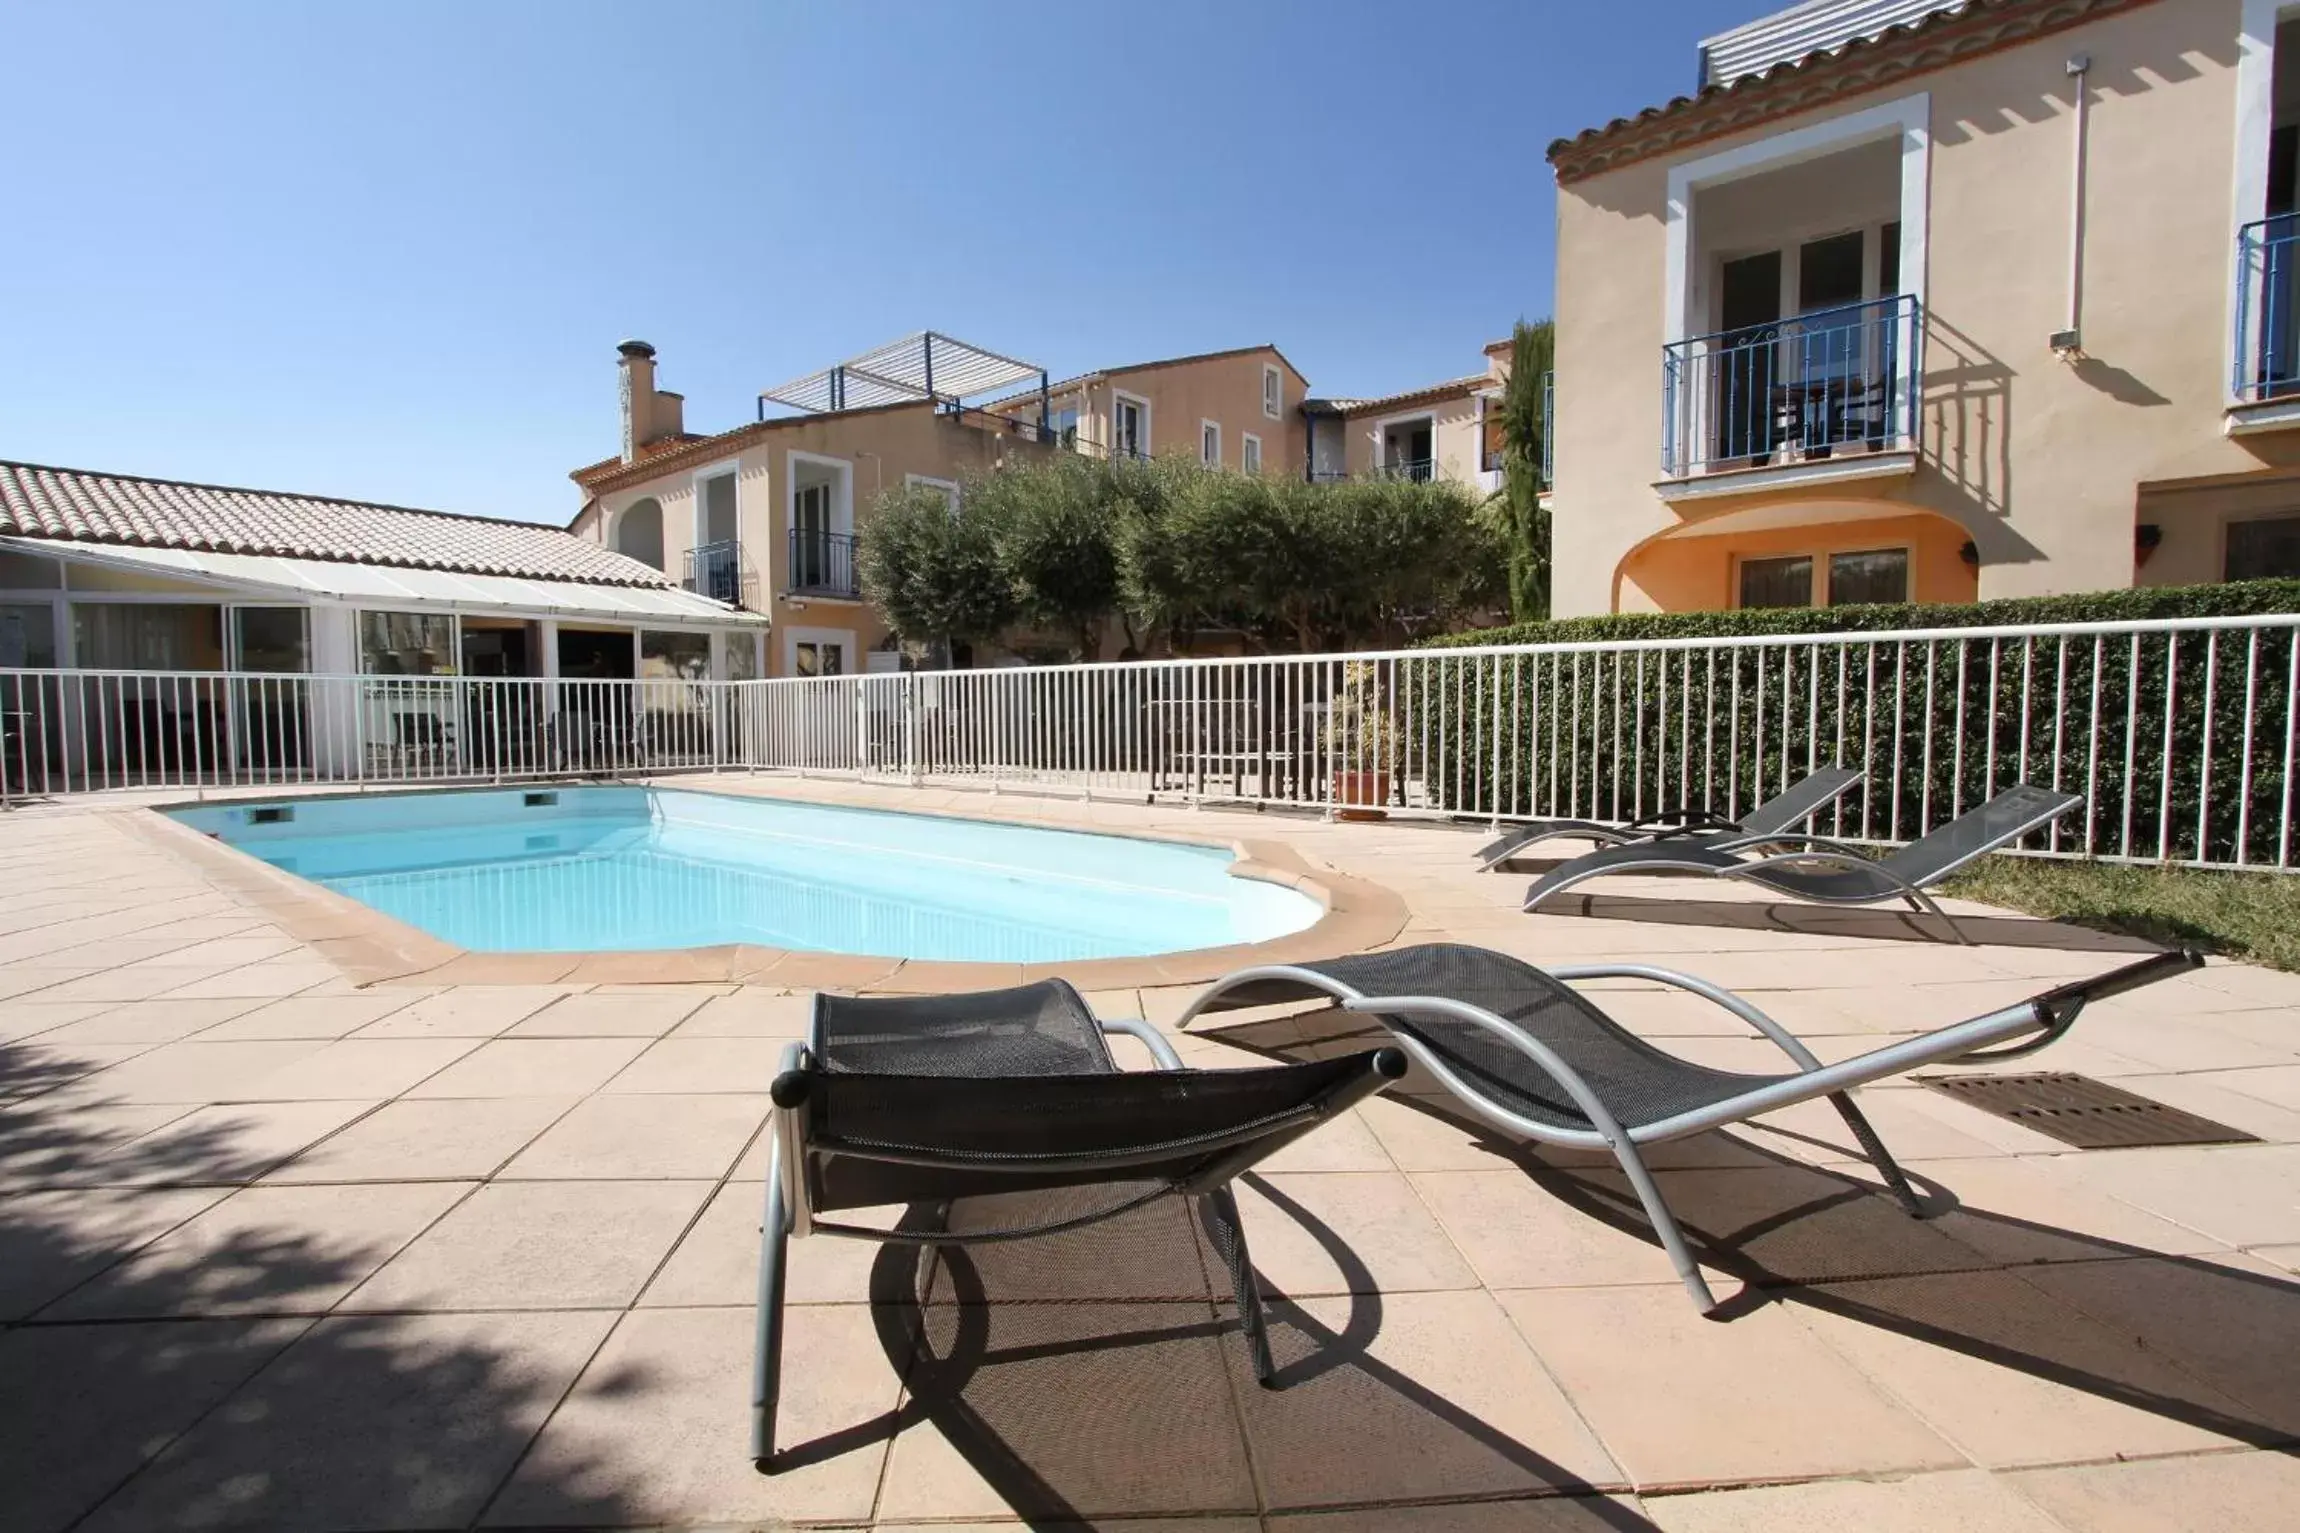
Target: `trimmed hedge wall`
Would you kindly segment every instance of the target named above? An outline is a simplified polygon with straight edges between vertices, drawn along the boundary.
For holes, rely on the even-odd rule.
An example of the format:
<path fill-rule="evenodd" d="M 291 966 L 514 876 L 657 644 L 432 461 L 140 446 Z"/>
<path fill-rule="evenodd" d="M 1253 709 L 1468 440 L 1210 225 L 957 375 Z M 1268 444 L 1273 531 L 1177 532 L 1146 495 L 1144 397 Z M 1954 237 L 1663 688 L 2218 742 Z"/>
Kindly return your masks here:
<path fill-rule="evenodd" d="M 1978 603 L 1604 616 L 1529 624 L 1427 641 L 1428 658 L 1398 669 L 1408 759 L 1461 764 L 1421 778 L 1434 806 L 1465 813 L 1633 815 L 1690 800 L 1743 810 L 1818 762 L 1865 766 L 1869 775 L 1823 832 L 1907 841 L 2018 780 L 2059 784 L 2089 801 L 2064 821 L 2059 849 L 2209 863 L 2271 863 L 2300 853 L 2286 838 L 2296 808 L 2284 766 L 2295 750 L 2289 681 L 2300 660 L 2300 629 L 2150 635 L 2003 637 L 1854 645 L 1794 644 L 1477 657 L 1444 654 L 1468 646 L 1751 637 L 2300 613 L 2300 581 L 2281 580 Z"/>

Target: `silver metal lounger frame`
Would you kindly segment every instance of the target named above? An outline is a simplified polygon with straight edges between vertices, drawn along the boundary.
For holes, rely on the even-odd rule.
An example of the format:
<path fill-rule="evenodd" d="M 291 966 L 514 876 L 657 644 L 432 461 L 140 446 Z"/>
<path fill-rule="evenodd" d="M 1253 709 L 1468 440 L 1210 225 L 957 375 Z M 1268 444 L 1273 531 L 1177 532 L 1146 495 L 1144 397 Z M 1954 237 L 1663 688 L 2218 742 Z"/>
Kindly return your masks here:
<path fill-rule="evenodd" d="M 1745 1000 L 1694 976 L 1636 963 L 1562 966 L 1545 971 L 1555 979 L 1640 978 L 1697 993 L 1748 1021 L 1789 1055 L 1802 1073 L 1726 1100 L 1631 1129 L 1621 1125 L 1598 1093 L 1551 1048 L 1490 1011 L 1450 998 L 1435 996 L 1371 996 L 1309 968 L 1281 965 L 1245 969 L 1219 980 L 1185 1010 L 1178 1024 L 1184 1028 L 1227 991 L 1260 981 L 1289 981 L 1330 997 L 1344 1010 L 1369 1015 L 1418 1014 L 1470 1023 L 1528 1059 L 1558 1085 L 1593 1126 L 1589 1130 L 1563 1129 L 1524 1117 L 1479 1092 L 1418 1040 L 1392 1028 L 1397 1043 L 1477 1115 L 1498 1127 L 1545 1145 L 1609 1151 L 1617 1159 L 1688 1293 L 1705 1314 L 1717 1303 L 1639 1150 L 1817 1098 L 1831 1097 L 1889 1186 L 1912 1216 L 1919 1212 L 1913 1192 L 1863 1116 L 1844 1093 L 1853 1087 L 1931 1064 L 1945 1063 L 2052 1024 L 2033 999 L 1832 1065 L 1824 1065 L 1784 1027 Z"/>

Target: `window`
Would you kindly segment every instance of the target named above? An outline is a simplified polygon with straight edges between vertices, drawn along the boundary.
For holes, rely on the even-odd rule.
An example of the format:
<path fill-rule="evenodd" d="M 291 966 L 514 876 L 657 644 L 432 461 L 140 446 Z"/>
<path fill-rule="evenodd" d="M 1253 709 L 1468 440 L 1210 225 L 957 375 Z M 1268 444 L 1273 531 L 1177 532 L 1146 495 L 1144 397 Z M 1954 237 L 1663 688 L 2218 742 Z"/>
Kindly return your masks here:
<path fill-rule="evenodd" d="M 1201 462 L 1209 466 L 1219 466 L 1222 460 L 1221 447 L 1221 429 L 1218 423 L 1209 420 L 1201 421 Z"/>
<path fill-rule="evenodd" d="M 456 627 L 454 616 L 445 614 L 364 611 L 360 613 L 361 669 L 364 675 L 418 675 L 451 674 L 455 671 Z"/>
<path fill-rule="evenodd" d="M 1798 312 L 1809 313 L 1859 302 L 1862 298 L 1863 232 L 1856 231 L 1804 243 L 1800 248 L 1798 264 Z"/>
<path fill-rule="evenodd" d="M 725 655 L 726 679 L 732 681 L 756 680 L 759 674 L 758 655 L 758 636 L 750 630 L 735 630 L 724 634 L 723 644 Z"/>
<path fill-rule="evenodd" d="M 1835 553 L 1829 557 L 1827 596 L 1829 606 L 1903 603 L 1909 599 L 1909 554 L 1905 549 Z"/>
<path fill-rule="evenodd" d="M 75 603 L 72 607 L 76 665 L 92 669 L 183 670 L 221 670 L 221 608 L 212 605 L 124 603 Z"/>
<path fill-rule="evenodd" d="M 1076 444 L 1079 409 L 1073 400 L 1049 409 L 1047 416 L 1047 429 L 1049 437 L 1067 448 L 1074 448 Z"/>
<path fill-rule="evenodd" d="M 699 480 L 697 547 L 735 544 L 739 538 L 738 501 L 738 480 L 735 472 L 721 472 Z"/>
<path fill-rule="evenodd" d="M 1499 408 L 1499 400 L 1491 400 L 1480 421 L 1481 439 L 1481 470 L 1487 472 L 1500 471 L 1504 466 L 1504 451 L 1507 443 L 1504 428 L 1505 417 Z"/>
<path fill-rule="evenodd" d="M 1241 466 L 1244 471 L 1251 474 L 1258 474 L 1262 469 L 1262 445 L 1259 437 L 1251 433 L 1242 435 Z"/>
<path fill-rule="evenodd" d="M 307 609 L 299 607 L 267 607 L 245 606 L 231 609 L 232 653 L 228 662 L 235 671 L 269 673 L 301 673 L 310 670 Z"/>
<path fill-rule="evenodd" d="M 710 677 L 710 649 L 708 633 L 696 631 L 643 631 L 639 637 L 640 653 L 639 675 L 641 679 L 699 681 Z"/>
<path fill-rule="evenodd" d="M 57 663 L 54 607 L 46 603 L 0 603 L 0 668 L 54 668 Z"/>
<path fill-rule="evenodd" d="M 2228 523 L 2226 530 L 2224 578 L 2230 580 L 2300 577 L 2300 515 Z"/>
<path fill-rule="evenodd" d="M 1263 398 L 1262 403 L 1264 415 L 1270 419 L 1282 419 L 1282 376 L 1278 367 L 1266 363 L 1263 368 L 1262 380 Z"/>
<path fill-rule="evenodd" d="M 1135 458 L 1148 457 L 1150 449 L 1149 408 L 1147 402 L 1133 396 L 1117 395 L 1113 403 L 1113 456 Z"/>
<path fill-rule="evenodd" d="M 1739 605 L 1743 608 L 1796 608 L 1812 606 L 1813 560 L 1806 556 L 1743 559 L 1739 569 Z"/>
<path fill-rule="evenodd" d="M 960 485 L 956 481 L 912 473 L 905 476 L 906 486 L 928 488 L 940 493 L 949 509 L 955 513 L 959 504 L 961 493 Z"/>

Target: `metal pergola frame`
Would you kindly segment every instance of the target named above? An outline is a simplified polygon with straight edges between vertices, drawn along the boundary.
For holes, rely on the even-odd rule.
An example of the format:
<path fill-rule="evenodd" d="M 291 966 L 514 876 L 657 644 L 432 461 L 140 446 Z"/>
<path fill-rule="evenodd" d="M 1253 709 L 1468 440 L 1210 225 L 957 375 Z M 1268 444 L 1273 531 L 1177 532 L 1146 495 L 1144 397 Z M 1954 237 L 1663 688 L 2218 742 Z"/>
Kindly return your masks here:
<path fill-rule="evenodd" d="M 963 409 L 967 398 L 1007 390 L 1035 379 L 1039 396 L 1039 426 L 1042 436 L 1050 413 L 1049 373 L 1043 367 L 966 343 L 938 332 L 923 331 L 889 343 L 835 365 L 762 391 L 758 397 L 758 418 L 765 421 L 769 402 L 814 414 L 903 403 L 931 402 L 955 412 Z"/>

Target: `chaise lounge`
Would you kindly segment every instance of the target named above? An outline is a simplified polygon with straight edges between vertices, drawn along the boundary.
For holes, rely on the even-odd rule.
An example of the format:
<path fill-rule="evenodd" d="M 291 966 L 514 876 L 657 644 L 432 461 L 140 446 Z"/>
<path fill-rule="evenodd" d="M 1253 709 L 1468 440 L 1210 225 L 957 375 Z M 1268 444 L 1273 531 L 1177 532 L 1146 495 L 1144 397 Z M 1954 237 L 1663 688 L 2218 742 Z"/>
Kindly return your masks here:
<path fill-rule="evenodd" d="M 773 1085 L 772 1149 L 765 1194 L 754 1363 L 751 1454 L 760 1473 L 771 1472 L 780 1376 L 786 1240 L 823 1235 L 930 1246 L 1046 1236 L 1114 1218 L 1169 1194 L 1192 1198 L 1230 1274 L 1254 1371 L 1266 1387 L 1274 1373 L 1261 1304 L 1229 1182 L 1274 1152 L 1407 1072 L 1405 1055 L 1390 1047 L 1312 1063 L 1246 1070 L 1187 1071 L 1164 1038 L 1143 1021 L 1098 1021 L 1068 983 L 1050 980 L 1005 990 L 945 996 L 869 998 L 817 995 L 807 1043 L 789 1045 Z M 1106 1187 L 1109 1194 L 1082 1207 L 1070 1199 L 1049 1220 L 950 1234 L 949 1201 L 974 1196 Z M 929 1204 L 927 1225 L 890 1230 L 833 1222 L 822 1215 L 891 1204 Z M 1137 1037 L 1159 1066 L 1155 1072 L 1120 1072 L 1104 1037 L 1112 1032 Z"/>
<path fill-rule="evenodd" d="M 2049 823 L 2084 803 L 2080 796 L 2025 784 L 2013 787 L 1914 842 L 1874 860 L 1851 845 L 1824 837 L 1783 831 L 1707 844 L 1694 840 L 1674 839 L 1597 849 L 1557 867 L 1530 884 L 1522 906 L 1528 912 L 1567 889 L 1595 878 L 1626 872 L 1682 872 L 1740 879 L 1779 894 L 1817 903 L 1863 905 L 1904 899 L 1914 910 L 1938 919 L 1958 943 L 1971 941 L 1925 891 L 1965 865 Z M 1765 844 L 1792 848 L 1751 858 L 1738 853 Z"/>
<path fill-rule="evenodd" d="M 1578 818 L 1555 818 L 1522 823 L 1477 850 L 1480 871 L 1515 871 L 1522 850 L 1549 839 L 1573 838 L 1620 846 L 1664 841 L 1702 845 L 1761 843 L 1766 832 L 1785 832 L 1803 824 L 1856 786 L 1865 774 L 1856 768 L 1830 767 L 1813 772 L 1780 793 L 1750 808 L 1736 821 L 1706 808 L 1675 808 L 1626 822 L 1614 823 Z"/>
<path fill-rule="evenodd" d="M 1412 1057 L 1477 1115 L 1504 1131 L 1544 1145 L 1613 1153 L 1688 1292 L 1705 1314 L 1716 1303 L 1640 1152 L 1642 1148 L 1737 1123 L 1824 1096 L 1836 1108 L 1893 1194 L 1913 1218 L 1923 1212 L 1905 1177 L 1849 1094 L 1850 1088 L 1931 1065 L 1992 1063 L 2037 1052 L 2065 1035 L 2087 1004 L 2202 965 L 2192 950 L 2163 953 L 1968 1020 L 1825 1067 L 1789 1030 L 1742 998 L 1695 977 L 1641 964 L 1576 965 L 1547 971 L 1489 949 L 1441 943 L 1312 963 L 1248 968 L 1214 983 L 1184 1014 L 1181 1025 L 1225 1009 L 1319 999 L 1377 1019 Z M 1605 978 L 1640 978 L 1700 995 L 1743 1019 L 1787 1053 L 1795 1069 L 1774 1076 L 1721 1071 L 1683 1060 L 1634 1035 L 1566 982 Z"/>

